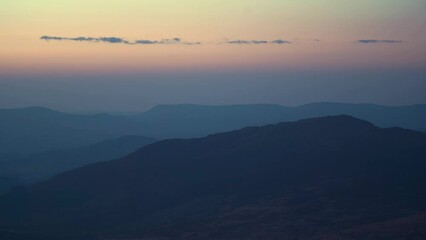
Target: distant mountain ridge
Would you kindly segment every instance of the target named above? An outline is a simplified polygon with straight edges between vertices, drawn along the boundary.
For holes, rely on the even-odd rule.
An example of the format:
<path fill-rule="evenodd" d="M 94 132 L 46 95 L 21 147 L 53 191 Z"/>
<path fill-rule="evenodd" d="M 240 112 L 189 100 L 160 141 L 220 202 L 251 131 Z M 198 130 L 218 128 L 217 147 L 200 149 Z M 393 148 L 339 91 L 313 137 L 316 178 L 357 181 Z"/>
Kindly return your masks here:
<path fill-rule="evenodd" d="M 118 116 L 106 114 L 82 115 L 64 113 L 44 108 L 37 107 L 18 109 L 0 109 L 0 152 L 8 153 L 31 154 L 53 150 L 74 148 L 96 143 L 96 142 L 128 135 L 142 135 L 160 139 L 201 137 L 220 132 L 230 131 L 249 126 L 258 126 L 287 121 L 293 121 L 308 118 L 344 114 L 360 118 L 371 122 L 381 127 L 400 127 L 417 130 L 426 130 L 426 105 L 416 105 L 396 107 L 391 107 L 369 104 L 316 103 L 294 107 L 286 107 L 278 105 L 264 104 L 217 106 L 208 106 L 187 104 L 179 105 L 159 105 L 143 113 L 132 116 Z"/>
<path fill-rule="evenodd" d="M 140 125 L 121 117 L 113 116 L 102 114 L 88 116 L 84 115 L 77 115 L 64 113 L 40 107 L 32 107 L 20 109 L 0 109 L 0 152 L 10 153 L 29 154 L 39 153 L 51 150 L 66 149 L 80 147 L 102 141 L 128 135 L 139 135 L 142 130 Z"/>
<path fill-rule="evenodd" d="M 212 135 L 204 138 L 166 140 L 151 144 L 122 159 L 94 164 L 58 175 L 50 180 L 26 189 L 18 189 L 0 199 L 0 229 L 9 229 L 5 235 L 15 231 L 16 238 L 20 236 L 38 236 L 42 239 L 60 237 L 64 239 L 153 239 L 202 240 L 261 239 L 265 240 L 284 239 L 380 239 L 387 236 L 387 239 L 424 239 L 426 203 L 426 134 L 399 128 L 379 128 L 368 122 L 344 115 L 303 120 L 256 127 L 248 127 L 240 130 Z M 396 235 L 387 235 L 386 227 L 392 226 L 393 222 L 409 224 Z"/>
<path fill-rule="evenodd" d="M 189 104 L 175 105 L 160 105 L 133 118 L 142 124 L 147 127 L 145 134 L 159 138 L 194 137 L 199 137 L 218 132 L 234 130 L 248 126 L 257 126 L 287 121 L 292 121 L 309 118 L 343 114 L 349 115 L 369 121 L 381 127 L 400 127 L 417 130 L 422 130 L 426 129 L 426 105 L 412 105 L 395 107 L 366 104 L 326 103 L 314 103 L 295 107 L 289 107 L 268 104 L 209 106 Z"/>
<path fill-rule="evenodd" d="M 18 156 L 3 156 L 4 160 L 0 162 L 0 176 L 5 176 L 12 179 L 16 179 L 23 183 L 27 184 L 44 180 L 57 174 L 73 169 L 89 164 L 119 158 L 131 153 L 144 146 L 152 143 L 156 141 L 155 139 L 142 136 L 125 136 L 120 138 L 99 142 L 92 145 L 76 148 L 51 151 L 32 155 Z"/>
<path fill-rule="evenodd" d="M 276 105 L 260 104 L 250 105 L 209 106 L 186 104 L 181 105 L 159 105 L 146 112 L 132 118 L 147 127 L 147 133 L 162 139 L 171 138 L 180 138 L 201 137 L 210 134 L 234 130 L 244 127 L 251 126 L 262 125 L 279 122 L 288 119 L 293 119 L 294 117 L 290 115 L 289 108 Z"/>

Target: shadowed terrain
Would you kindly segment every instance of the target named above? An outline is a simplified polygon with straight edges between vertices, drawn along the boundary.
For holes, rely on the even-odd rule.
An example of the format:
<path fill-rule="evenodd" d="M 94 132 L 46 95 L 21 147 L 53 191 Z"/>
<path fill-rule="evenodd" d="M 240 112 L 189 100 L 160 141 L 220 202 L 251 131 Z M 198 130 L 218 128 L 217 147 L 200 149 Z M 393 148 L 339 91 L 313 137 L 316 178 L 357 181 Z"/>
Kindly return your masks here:
<path fill-rule="evenodd" d="M 94 164 L 61 174 L 45 182 L 26 188 L 17 189 L 0 199 L 1 236 L 5 239 L 145 239 L 227 239 L 393 239 L 424 239 L 426 201 L 426 134 L 399 128 L 379 128 L 368 122 L 344 115 L 255 127 L 249 127 L 236 131 L 212 135 L 204 138 L 167 140 L 149 145 L 122 159 Z"/>

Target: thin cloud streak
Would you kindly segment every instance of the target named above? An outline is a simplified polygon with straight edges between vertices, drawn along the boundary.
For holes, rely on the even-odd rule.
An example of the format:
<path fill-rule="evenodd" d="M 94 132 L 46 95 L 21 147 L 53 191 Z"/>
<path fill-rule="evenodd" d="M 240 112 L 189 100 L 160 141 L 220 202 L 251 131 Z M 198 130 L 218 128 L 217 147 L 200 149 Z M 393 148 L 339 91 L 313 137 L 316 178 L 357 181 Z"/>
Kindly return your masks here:
<path fill-rule="evenodd" d="M 114 37 L 100 37 L 96 38 L 92 37 L 77 37 L 73 38 L 53 36 L 43 36 L 39 39 L 47 41 L 66 41 L 89 42 L 100 42 L 117 44 L 138 45 L 156 45 L 154 44 L 163 45 L 170 45 L 174 44 L 189 45 L 200 45 L 202 42 L 187 42 L 180 38 L 174 38 L 158 40 L 152 40 L 144 39 L 133 41 L 129 41 L 122 38 Z"/>
<path fill-rule="evenodd" d="M 129 44 L 139 44 L 146 45 L 161 44 L 168 45 L 172 44 L 191 45 L 201 45 L 201 42 L 191 42 L 183 41 L 183 39 L 181 38 L 173 38 L 169 39 L 164 39 L 157 41 L 159 40 L 137 40 L 134 42 Z"/>
<path fill-rule="evenodd" d="M 129 41 L 123 38 L 115 37 L 71 37 L 49 36 L 45 35 L 40 37 L 41 40 L 50 41 L 69 41 L 84 42 L 107 43 L 116 44 L 139 45 L 201 45 L 201 42 L 189 42 L 185 41 L 181 38 L 175 37 L 176 38 L 163 39 L 159 40 L 141 39 L 133 41 Z M 270 41 L 266 40 L 228 40 L 224 42 L 219 42 L 218 44 L 245 45 L 260 45 L 275 44 L 277 45 L 292 44 L 292 42 L 287 40 L 279 39 Z M 404 43 L 400 40 L 393 40 L 363 39 L 354 41 L 357 43 L 364 44 L 381 44 L 379 43 L 389 44 Z M 320 40 L 315 39 L 316 42 Z"/>
<path fill-rule="evenodd" d="M 138 45 L 201 45 L 203 42 L 191 42 L 185 41 L 181 38 L 176 38 L 178 37 L 168 39 L 156 40 L 144 39 L 140 39 L 133 41 L 129 41 L 125 39 L 117 37 L 77 37 L 69 38 L 71 37 L 48 36 L 47 35 L 40 37 L 41 40 L 50 41 L 65 41 L 88 42 L 100 42 L 117 44 Z M 292 42 L 286 40 L 278 39 L 273 41 L 261 40 L 233 40 L 217 43 L 222 44 L 249 45 L 257 45 L 276 44 L 280 45 L 285 44 L 291 44 Z"/>
<path fill-rule="evenodd" d="M 270 43 L 277 44 L 281 44 L 279 45 L 284 44 L 291 44 L 292 42 L 286 40 L 278 39 L 273 41 Z"/>
<path fill-rule="evenodd" d="M 270 43 L 268 41 L 260 40 L 249 40 L 251 41 L 243 40 L 232 40 L 234 41 L 229 41 L 225 43 L 232 44 L 258 44 L 258 45 L 262 44 L 266 44 Z"/>
<path fill-rule="evenodd" d="M 397 40 L 384 40 L 368 39 L 364 39 L 362 40 L 357 40 L 356 42 L 364 44 L 368 44 L 383 43 L 403 43 L 403 41 Z"/>
<path fill-rule="evenodd" d="M 127 44 L 130 43 L 126 40 L 121 38 L 113 37 L 102 37 L 98 38 L 88 37 L 80 37 L 70 38 L 66 37 L 48 36 L 43 36 L 39 39 L 49 41 L 69 41 L 88 42 L 98 42 L 117 43 L 122 43 Z"/>
<path fill-rule="evenodd" d="M 286 40 L 278 39 L 276 40 L 271 41 L 261 40 L 234 40 L 223 42 L 227 44 L 244 45 L 255 45 L 272 44 L 280 44 L 278 45 L 285 44 L 291 44 L 291 42 Z"/>

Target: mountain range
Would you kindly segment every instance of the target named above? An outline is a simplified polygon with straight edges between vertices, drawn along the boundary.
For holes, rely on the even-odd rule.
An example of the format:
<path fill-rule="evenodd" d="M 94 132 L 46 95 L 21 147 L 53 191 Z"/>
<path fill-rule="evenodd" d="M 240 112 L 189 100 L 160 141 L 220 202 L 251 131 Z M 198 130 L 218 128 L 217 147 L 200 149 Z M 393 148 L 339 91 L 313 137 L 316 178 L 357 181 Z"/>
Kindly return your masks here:
<path fill-rule="evenodd" d="M 44 182 L 28 187 L 17 188 L 0 199 L 0 237 L 5 240 L 30 239 L 169 239 L 186 240 L 205 239 L 209 240 L 258 239 L 268 240 L 285 239 L 426 239 L 426 134 L 400 128 L 380 128 L 366 121 L 345 115 L 339 115 L 254 127 L 192 139 L 176 139 L 160 141 L 146 146 L 123 158 L 89 165 L 60 174 Z"/>
<path fill-rule="evenodd" d="M 426 105 L 415 105 L 396 107 L 392 107 L 368 104 L 318 103 L 314 103 L 297 107 L 288 107 L 264 104 L 219 106 L 185 105 L 160 105 L 140 114 L 121 116 L 106 114 L 84 115 L 65 113 L 39 107 L 35 107 L 19 109 L 0 109 L 0 153 L 29 154 L 35 154 L 53 150 L 75 148 L 89 145 L 102 141 L 129 135 L 136 135 L 147 136 L 159 139 L 201 137 L 220 132 L 235 130 L 249 126 L 257 126 L 287 121 L 293 121 L 308 118 L 342 114 L 346 114 L 369 121 L 381 127 L 402 127 L 415 130 L 426 131 Z"/>
<path fill-rule="evenodd" d="M 230 131 L 249 126 L 258 126 L 287 121 L 292 121 L 316 117 L 345 114 L 369 121 L 381 127 L 402 127 L 415 130 L 426 131 L 426 105 L 414 105 L 395 107 L 383 106 L 371 104 L 320 103 L 314 103 L 295 107 L 287 107 L 279 105 L 263 104 L 218 106 L 208 106 L 188 104 L 178 105 L 160 105 L 155 107 L 148 111 L 131 118 L 146 127 L 143 135 L 155 137 L 160 139 L 175 138 L 183 138 L 200 137 L 219 132 Z"/>

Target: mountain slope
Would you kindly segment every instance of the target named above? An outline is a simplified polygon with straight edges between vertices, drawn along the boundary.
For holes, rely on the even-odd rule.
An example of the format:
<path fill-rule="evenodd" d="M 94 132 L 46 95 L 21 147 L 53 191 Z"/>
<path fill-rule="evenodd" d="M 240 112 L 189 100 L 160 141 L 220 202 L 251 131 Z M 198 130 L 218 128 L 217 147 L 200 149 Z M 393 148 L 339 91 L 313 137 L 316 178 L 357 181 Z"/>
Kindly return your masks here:
<path fill-rule="evenodd" d="M 20 182 L 15 179 L 0 176 L 0 195 L 1 195 L 8 192 L 10 189 L 21 184 Z"/>
<path fill-rule="evenodd" d="M 155 142 L 155 139 L 141 136 L 127 136 L 116 139 L 103 141 L 92 145 L 78 148 L 52 151 L 28 156 L 24 156 L 6 161 L 0 162 L 0 175 L 18 179 L 24 183 L 31 183 L 46 179 L 60 173 L 89 164 L 119 158 L 131 153 L 144 146 Z"/>
<path fill-rule="evenodd" d="M 397 128 L 381 129 L 367 122 L 347 116 L 334 116 L 244 129 L 197 139 L 162 141 L 145 147 L 123 159 L 91 165 L 65 173 L 30 188 L 17 190 L 0 199 L 2 222 L 3 229 L 20 227 L 23 232 L 43 235 L 97 239 L 101 236 L 118 239 L 123 238 L 160 237 L 174 239 L 307 239 L 413 215 L 426 211 L 426 134 Z M 413 233 L 405 231 L 405 237 Z"/>

